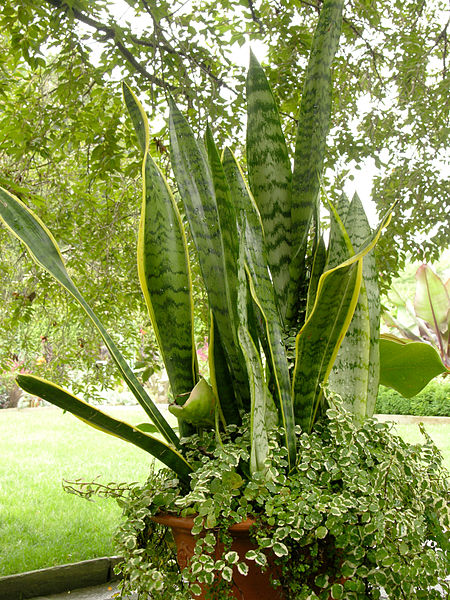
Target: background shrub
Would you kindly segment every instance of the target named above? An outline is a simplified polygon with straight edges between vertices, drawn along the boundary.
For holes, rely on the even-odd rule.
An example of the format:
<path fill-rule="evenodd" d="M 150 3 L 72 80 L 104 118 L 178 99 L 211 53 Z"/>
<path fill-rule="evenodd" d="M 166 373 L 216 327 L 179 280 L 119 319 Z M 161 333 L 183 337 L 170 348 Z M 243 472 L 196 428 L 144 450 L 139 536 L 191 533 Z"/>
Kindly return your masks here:
<path fill-rule="evenodd" d="M 383 414 L 395 414 L 425 416 L 441 416 L 450 417 L 450 380 L 437 379 L 431 382 L 418 394 L 412 398 L 405 398 L 393 389 L 380 386 L 379 392 L 374 413 Z"/>

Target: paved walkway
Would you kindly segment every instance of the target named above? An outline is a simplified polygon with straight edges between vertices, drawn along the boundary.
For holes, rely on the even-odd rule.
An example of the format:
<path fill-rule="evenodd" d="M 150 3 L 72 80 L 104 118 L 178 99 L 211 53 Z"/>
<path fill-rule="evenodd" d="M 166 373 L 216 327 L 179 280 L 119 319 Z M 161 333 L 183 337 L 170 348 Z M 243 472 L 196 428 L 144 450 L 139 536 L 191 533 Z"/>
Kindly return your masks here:
<path fill-rule="evenodd" d="M 111 582 L 111 583 L 94 586 L 57 594 L 45 596 L 40 596 L 33 599 L 34 600 L 113 600 L 118 592 L 118 582 Z"/>

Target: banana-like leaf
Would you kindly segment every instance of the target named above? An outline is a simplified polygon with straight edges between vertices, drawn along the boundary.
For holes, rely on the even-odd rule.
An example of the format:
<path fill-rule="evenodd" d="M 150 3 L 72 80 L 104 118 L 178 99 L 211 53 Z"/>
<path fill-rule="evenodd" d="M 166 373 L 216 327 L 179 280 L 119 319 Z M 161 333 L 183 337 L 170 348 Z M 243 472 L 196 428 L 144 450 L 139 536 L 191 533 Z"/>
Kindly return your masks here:
<path fill-rule="evenodd" d="M 327 381 L 340 346 L 350 324 L 358 299 L 362 280 L 363 258 L 372 250 L 380 236 L 382 230 L 388 223 L 391 217 L 392 207 L 380 223 L 377 229 L 358 253 L 339 265 L 323 273 L 319 281 L 314 308 L 296 338 L 296 358 L 293 377 L 292 392 L 296 423 L 300 425 L 307 433 L 311 431 L 323 400 L 323 386 Z"/>
<path fill-rule="evenodd" d="M 127 86 L 123 86 L 124 98 L 144 154 L 143 165 L 143 197 L 138 242 L 138 270 L 140 282 L 153 327 L 167 372 L 173 395 L 177 403 L 182 404 L 195 385 L 197 377 L 196 355 L 194 341 L 193 308 L 192 290 L 187 243 L 179 212 L 169 187 L 162 173 L 149 154 L 149 129 L 147 117 L 139 101 Z"/>
<path fill-rule="evenodd" d="M 73 395 L 68 391 L 47 380 L 31 375 L 18 375 L 16 379 L 18 385 L 27 392 L 37 396 L 61 408 L 70 412 L 86 423 L 104 432 L 118 437 L 139 447 L 149 453 L 175 472 L 186 483 L 193 468 L 176 449 L 134 427 L 110 416 Z"/>
<path fill-rule="evenodd" d="M 269 267 L 271 272 L 276 295 L 283 319 L 287 304 L 289 281 L 289 268 L 291 260 L 291 210 L 290 190 L 292 175 L 288 151 L 280 121 L 277 105 L 263 69 L 251 51 L 250 64 L 247 77 L 247 141 L 246 145 L 249 185 L 259 210 L 262 219 Z"/>
<path fill-rule="evenodd" d="M 156 406 L 149 397 L 141 384 L 121 354 L 105 328 L 81 294 L 67 272 L 59 249 L 55 240 L 50 232 L 42 222 L 24 203 L 4 189 L 0 187 L 0 217 L 12 233 L 25 244 L 35 262 L 46 270 L 73 296 L 85 311 L 101 335 L 111 355 L 128 386 L 136 398 L 165 439 L 176 446 L 180 445 L 178 438 Z"/>
<path fill-rule="evenodd" d="M 436 342 L 443 362 L 449 370 L 450 368 L 450 299 L 449 286 L 444 284 L 438 275 L 437 276 L 428 265 L 425 264 L 420 266 L 416 273 L 416 291 L 414 303 L 415 312 L 418 318 L 423 320 L 432 331 L 436 338 Z"/>
<path fill-rule="evenodd" d="M 290 270 L 290 290 L 287 316 L 292 322 L 296 316 L 299 291 L 304 271 L 304 259 L 309 228 L 318 199 L 326 145 L 325 144 L 330 125 L 332 87 L 331 82 L 331 70 L 340 35 L 344 0 L 325 0 L 322 5 L 308 63 L 300 108 L 298 130 L 295 151 L 295 159 L 292 186 L 292 208 L 291 206 L 293 245 L 292 260 Z"/>
<path fill-rule="evenodd" d="M 450 297 L 449 293 L 440 277 L 434 273 L 432 269 L 427 265 L 423 264 L 418 269 L 416 273 L 416 292 L 414 302 L 414 307 L 416 315 L 432 327 L 436 334 L 440 333 L 443 334 L 448 333 L 450 314 Z"/>
<path fill-rule="evenodd" d="M 415 342 L 407 339 L 397 338 L 396 336 L 382 334 L 380 341 L 380 384 L 394 389 L 407 398 L 411 398 L 417 394 L 435 377 L 446 372 L 450 373 L 441 360 L 438 352 L 434 347 L 424 342 Z"/>
<path fill-rule="evenodd" d="M 296 451 L 295 424 L 290 389 L 290 381 L 288 364 L 282 340 L 282 330 L 281 319 L 277 306 L 273 287 L 268 267 L 260 218 L 254 201 L 244 179 L 240 168 L 231 152 L 226 151 L 224 155 L 224 167 L 235 202 L 239 209 L 238 219 L 245 258 L 245 269 L 248 275 L 251 296 L 263 315 L 270 355 L 269 357 L 276 382 L 276 391 L 281 410 L 283 425 L 285 427 L 286 445 L 291 466 L 295 463 Z"/>
<path fill-rule="evenodd" d="M 210 308 L 213 312 L 235 387 L 236 401 L 245 406 L 249 406 L 250 400 L 248 382 L 245 365 L 237 338 L 237 328 L 234 322 L 234 308 L 230 300 L 235 290 L 231 290 L 227 270 L 231 260 L 227 253 L 229 249 L 230 236 L 225 244 L 221 227 L 234 226 L 225 219 L 221 222 L 217 203 L 213 175 L 205 155 L 188 124 L 172 100 L 170 101 L 171 109 L 169 123 L 171 145 L 172 163 L 179 190 L 185 209 L 194 242 L 197 249 L 200 267 L 207 292 Z"/>

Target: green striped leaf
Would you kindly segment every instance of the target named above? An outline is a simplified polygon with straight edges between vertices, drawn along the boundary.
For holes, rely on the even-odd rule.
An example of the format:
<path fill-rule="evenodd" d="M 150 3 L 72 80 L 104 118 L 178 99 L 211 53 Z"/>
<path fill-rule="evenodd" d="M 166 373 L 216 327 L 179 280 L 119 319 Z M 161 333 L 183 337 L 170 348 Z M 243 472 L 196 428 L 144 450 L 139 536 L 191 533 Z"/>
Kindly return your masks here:
<path fill-rule="evenodd" d="M 264 376 L 264 369 L 258 352 L 251 336 L 246 327 L 240 326 L 238 334 L 242 350 L 246 361 L 250 384 L 251 404 L 251 420 L 250 427 L 251 445 L 250 470 L 252 474 L 259 472 L 264 474 L 267 469 L 266 461 L 269 449 L 267 420 L 266 409 L 268 406 L 270 393 L 267 387 Z"/>
<path fill-rule="evenodd" d="M 296 338 L 296 358 L 293 376 L 292 392 L 296 423 L 300 425 L 305 432 L 311 432 L 323 399 L 322 385 L 326 383 L 338 350 L 352 317 L 358 298 L 362 276 L 362 260 L 342 267 L 337 267 L 323 274 L 319 282 L 314 308 Z"/>
<path fill-rule="evenodd" d="M 277 300 L 283 320 L 287 304 L 289 281 L 289 268 L 291 260 L 291 209 L 290 190 L 292 175 L 288 150 L 281 127 L 277 105 L 264 71 L 251 51 L 247 82 L 247 141 L 246 145 L 249 185 L 259 210 L 263 225 L 268 262 L 271 272 Z"/>
<path fill-rule="evenodd" d="M 293 240 L 293 248 L 290 275 L 290 291 L 287 315 L 289 320 L 294 321 L 297 316 L 299 293 L 304 267 L 304 260 L 309 228 L 318 200 L 326 146 L 325 144 L 330 125 L 332 87 L 331 82 L 331 70 L 340 35 L 344 0 L 325 0 L 322 5 L 309 59 L 301 101 L 292 185 L 292 205 L 291 209 Z"/>
<path fill-rule="evenodd" d="M 240 424 L 241 419 L 235 397 L 230 373 L 228 368 L 224 350 L 220 340 L 220 335 L 216 325 L 213 313 L 211 310 L 210 323 L 210 329 L 208 349 L 208 357 L 211 385 L 215 396 L 218 400 L 222 413 L 227 424 Z"/>
<path fill-rule="evenodd" d="M 237 265 L 239 257 L 239 241 L 237 225 L 237 220 L 235 208 L 231 199 L 231 193 L 222 164 L 209 127 L 208 125 L 206 135 L 206 148 L 213 182 L 223 248 L 228 296 L 228 307 L 231 318 L 229 325 L 232 329 L 232 333 L 235 334 L 235 343 L 237 340 L 237 330 L 239 318 L 237 310 L 237 289 L 238 285 L 237 276 Z"/>
<path fill-rule="evenodd" d="M 307 318 L 311 312 L 314 305 L 317 292 L 317 289 L 320 278 L 324 271 L 327 259 L 327 251 L 323 237 L 321 236 L 317 244 L 314 255 L 313 268 L 312 268 L 310 280 L 308 288 L 308 293 L 306 315 Z"/>
<path fill-rule="evenodd" d="M 329 377 L 329 388 L 342 398 L 345 408 L 351 412 L 356 422 L 362 422 L 366 416 L 369 378 L 370 354 L 370 326 L 368 301 L 366 289 L 363 279 L 358 300 L 352 320 L 337 355 Z M 331 221 L 329 259 L 329 267 L 333 267 L 355 254 L 350 235 L 345 229 L 337 210 L 330 204 L 330 217 Z M 350 204 L 341 202 L 340 206 L 344 208 L 343 214 L 347 216 L 351 214 Z"/>
<path fill-rule="evenodd" d="M 380 366 L 379 347 L 380 321 L 380 295 L 378 281 L 378 272 L 376 264 L 375 254 L 372 250 L 364 257 L 363 266 L 363 279 L 368 301 L 370 342 L 366 414 L 367 417 L 373 416 L 376 400 L 378 394 Z M 345 217 L 344 226 L 348 233 L 355 252 L 359 252 L 367 240 L 373 234 L 362 204 L 357 194 L 355 193 L 349 206 L 348 213 Z"/>
<path fill-rule="evenodd" d="M 166 369 L 174 398 L 178 404 L 183 404 L 196 382 L 197 378 L 196 355 L 194 341 L 193 306 L 191 279 L 187 244 L 179 212 L 169 187 L 162 173 L 149 154 L 149 132 L 148 121 L 142 106 L 129 88 L 124 86 L 124 98 L 135 128 L 139 142 L 144 154 L 143 165 L 143 196 L 138 241 L 138 251 L 137 255 L 139 279 L 152 324 Z"/>
<path fill-rule="evenodd" d="M 0 187 L 0 217 L 12 233 L 25 244 L 33 259 L 56 279 L 75 299 L 85 311 L 101 335 L 112 357 L 131 391 L 165 439 L 178 447 L 179 443 L 178 438 L 156 406 L 149 397 L 141 384 L 121 354 L 110 336 L 98 318 L 83 297 L 67 273 L 62 256 L 55 240 L 50 232 L 38 217 L 17 198 L 4 189 Z"/>
<path fill-rule="evenodd" d="M 224 231 L 233 224 L 225 217 L 220 222 L 220 218 L 226 211 L 222 203 L 220 213 L 217 205 L 215 185 L 211 168 L 190 127 L 173 102 L 170 100 L 171 108 L 169 124 L 171 144 L 172 163 L 180 194 L 184 204 L 192 235 L 198 254 L 200 267 L 207 292 L 209 303 L 215 319 L 235 387 L 236 401 L 242 405 L 249 405 L 249 390 L 245 364 L 237 339 L 237 329 L 234 319 L 234 310 L 231 299 L 236 292 L 230 288 L 227 269 L 230 265 L 230 238 L 229 231 Z M 221 174 L 215 173 L 216 185 Z M 222 194 L 220 202 L 228 201 Z"/>
<path fill-rule="evenodd" d="M 16 379 L 17 383 L 22 389 L 59 407 L 70 412 L 86 423 L 106 433 L 113 435 L 133 444 L 149 453 L 175 472 L 182 480 L 187 481 L 192 468 L 179 452 L 170 446 L 137 428 L 112 417 L 92 406 L 53 383 L 38 377 L 30 375 L 18 375 Z"/>
<path fill-rule="evenodd" d="M 389 223 L 393 206 L 380 223 L 377 229 L 358 252 L 344 262 L 326 271 L 320 278 L 314 306 L 307 320 L 296 337 L 296 358 L 293 377 L 292 391 L 296 422 L 307 432 L 311 431 L 323 401 L 323 386 L 327 381 L 340 346 L 350 324 L 358 299 L 363 275 L 363 258 L 372 250 L 379 238 L 382 230 Z"/>
<path fill-rule="evenodd" d="M 281 319 L 277 306 L 273 287 L 268 267 L 260 217 L 254 200 L 247 186 L 241 171 L 231 152 L 226 151 L 224 155 L 224 166 L 235 203 L 239 208 L 238 222 L 245 255 L 245 269 L 248 275 L 251 296 L 258 307 L 263 317 L 270 354 L 268 358 L 271 362 L 275 379 L 277 398 L 281 410 L 283 425 L 285 427 L 286 443 L 291 466 L 295 463 L 296 451 L 295 424 L 290 389 L 290 381 L 288 364 L 282 339 L 283 339 Z"/>

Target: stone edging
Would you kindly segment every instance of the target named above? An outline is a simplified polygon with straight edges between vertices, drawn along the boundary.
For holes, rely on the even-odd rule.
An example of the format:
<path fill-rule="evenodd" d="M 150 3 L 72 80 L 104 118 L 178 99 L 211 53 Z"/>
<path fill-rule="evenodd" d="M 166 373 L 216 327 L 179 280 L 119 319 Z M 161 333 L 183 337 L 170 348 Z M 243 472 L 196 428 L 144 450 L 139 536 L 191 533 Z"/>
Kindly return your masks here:
<path fill-rule="evenodd" d="M 376 414 L 373 416 L 382 422 L 391 421 L 397 423 L 406 423 L 404 424 L 413 423 L 419 423 L 423 422 L 425 424 L 450 424 L 450 417 L 434 416 L 425 416 L 407 415 L 385 414 Z"/>
<path fill-rule="evenodd" d="M 114 573 L 113 568 L 122 558 L 115 556 L 88 560 L 59 566 L 12 575 L 0 577 L 0 599 L 5 600 L 23 600 L 35 597 L 60 593 L 80 588 L 98 585 L 112 581 L 118 578 Z"/>

